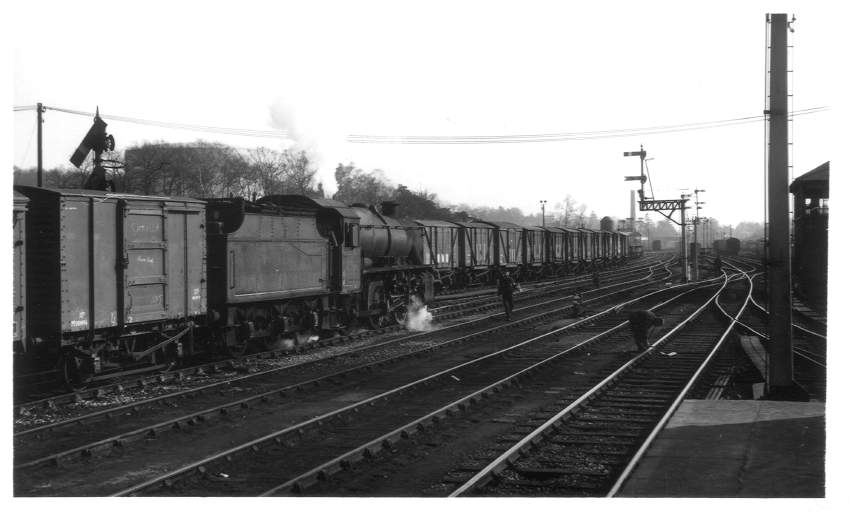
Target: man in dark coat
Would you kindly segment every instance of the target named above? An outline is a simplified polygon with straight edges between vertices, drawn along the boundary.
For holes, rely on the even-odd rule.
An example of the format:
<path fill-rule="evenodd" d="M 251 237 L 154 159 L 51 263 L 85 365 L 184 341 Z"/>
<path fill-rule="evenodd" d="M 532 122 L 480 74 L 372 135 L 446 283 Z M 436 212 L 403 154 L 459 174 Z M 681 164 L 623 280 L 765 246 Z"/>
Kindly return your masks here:
<path fill-rule="evenodd" d="M 511 319 L 511 313 L 513 309 L 513 293 L 517 286 L 511 277 L 502 269 L 500 269 L 497 279 L 497 294 L 501 297 L 507 321 Z"/>
<path fill-rule="evenodd" d="M 580 317 L 585 316 L 585 309 L 582 297 L 580 293 L 577 293 L 574 297 L 572 305 L 572 316 L 576 318 Z"/>
<path fill-rule="evenodd" d="M 633 334 L 635 343 L 639 352 L 649 347 L 648 340 L 650 331 L 655 327 L 663 324 L 663 319 L 660 318 L 651 311 L 647 310 L 630 311 L 628 318 L 629 324 Z"/>

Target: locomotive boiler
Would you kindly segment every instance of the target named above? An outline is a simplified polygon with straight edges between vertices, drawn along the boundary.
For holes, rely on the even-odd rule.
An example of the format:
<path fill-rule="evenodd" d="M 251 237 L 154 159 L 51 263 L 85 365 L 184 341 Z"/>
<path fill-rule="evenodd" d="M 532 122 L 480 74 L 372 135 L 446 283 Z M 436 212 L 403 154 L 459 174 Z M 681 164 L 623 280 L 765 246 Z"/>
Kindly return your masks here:
<path fill-rule="evenodd" d="M 428 303 L 434 296 L 434 272 L 432 266 L 425 262 L 424 230 L 421 226 L 411 222 L 402 222 L 394 217 L 398 203 L 389 201 L 383 203 L 380 212 L 377 208 L 358 204 L 350 207 L 359 220 L 360 244 L 363 258 L 361 307 L 369 321 L 375 328 L 394 322 L 402 322 L 413 297 L 421 303 Z"/>

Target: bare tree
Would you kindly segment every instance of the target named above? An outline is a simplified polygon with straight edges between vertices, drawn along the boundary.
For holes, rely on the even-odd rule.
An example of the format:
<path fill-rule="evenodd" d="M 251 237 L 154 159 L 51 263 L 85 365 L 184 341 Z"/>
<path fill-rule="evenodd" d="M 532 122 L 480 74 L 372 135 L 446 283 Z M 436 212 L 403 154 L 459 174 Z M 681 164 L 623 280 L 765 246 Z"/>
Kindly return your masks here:
<path fill-rule="evenodd" d="M 164 193 L 166 178 L 172 160 L 169 156 L 169 146 L 163 142 L 146 144 L 128 149 L 125 153 L 125 191 L 147 195 Z"/>
<path fill-rule="evenodd" d="M 568 227 L 575 227 L 576 221 L 575 217 L 577 216 L 577 201 L 569 194 L 567 194 L 563 202 L 555 206 L 564 212 L 564 225 Z"/>
<path fill-rule="evenodd" d="M 313 190 L 313 183 L 316 172 L 316 169 L 312 167 L 306 152 L 303 150 L 297 153 L 286 151 L 283 154 L 284 170 L 284 181 L 287 192 L 299 194 L 306 194 Z"/>
<path fill-rule="evenodd" d="M 257 195 L 290 194 L 314 195 L 320 193 L 313 185 L 317 170 L 313 166 L 305 151 L 296 152 L 288 151 L 279 152 L 264 148 L 256 148 L 248 153 L 248 160 L 250 168 L 250 179 L 254 180 L 254 186 L 251 191 Z"/>

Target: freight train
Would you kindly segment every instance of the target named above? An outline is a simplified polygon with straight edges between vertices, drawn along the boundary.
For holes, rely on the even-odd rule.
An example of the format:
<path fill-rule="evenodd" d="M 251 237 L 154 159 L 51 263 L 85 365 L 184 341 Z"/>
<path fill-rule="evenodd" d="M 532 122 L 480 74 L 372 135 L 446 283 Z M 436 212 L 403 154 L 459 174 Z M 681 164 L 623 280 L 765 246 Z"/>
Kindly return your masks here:
<path fill-rule="evenodd" d="M 56 366 L 63 381 L 75 386 L 100 373 L 173 364 L 188 355 L 215 352 L 241 354 L 251 345 L 299 345 L 330 333 L 344 332 L 361 322 L 377 327 L 403 321 L 409 304 L 415 300 L 427 304 L 437 292 L 492 283 L 497 270 L 502 267 L 521 280 L 579 272 L 619 263 L 629 258 L 629 234 L 601 230 L 530 227 L 492 222 L 399 221 L 395 215 L 396 203 L 385 203 L 379 208 L 295 195 L 275 195 L 252 201 L 239 198 L 199 199 L 18 186 L 14 198 L 14 340 L 16 361 L 28 366 L 33 360 Z"/>

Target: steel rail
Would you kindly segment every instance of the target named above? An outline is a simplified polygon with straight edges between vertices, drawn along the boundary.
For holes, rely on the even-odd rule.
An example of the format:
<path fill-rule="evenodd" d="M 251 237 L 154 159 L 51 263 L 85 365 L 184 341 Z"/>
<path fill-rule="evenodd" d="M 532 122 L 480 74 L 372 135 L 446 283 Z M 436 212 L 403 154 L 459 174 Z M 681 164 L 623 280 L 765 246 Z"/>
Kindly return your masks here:
<path fill-rule="evenodd" d="M 605 497 L 612 497 L 616 495 L 648 449 L 673 415 L 692 388 L 701 377 L 703 373 L 709 366 L 725 341 L 734 328 L 736 322 L 732 320 L 726 328 L 714 347 L 676 398 L 661 419 L 653 429 L 633 456 Z M 735 317 L 735 321 L 742 315 L 746 308 L 753 289 L 752 281 L 747 275 L 749 287 L 747 296 Z M 719 296 L 729 283 L 728 279 L 708 303 L 714 302 L 719 308 Z M 708 304 L 699 309 L 704 310 Z"/>
<path fill-rule="evenodd" d="M 645 350 L 628 361 L 543 424 L 527 435 L 473 476 L 465 483 L 450 494 L 449 497 L 458 497 L 472 489 L 485 485 L 496 475 L 509 464 L 515 460 L 541 437 L 563 422 L 565 417 L 571 415 L 588 400 L 607 388 L 625 372 L 641 360 L 647 357 L 688 323 L 710 303 L 711 298 L 704 305 L 676 326 Z M 709 284 L 692 288 L 688 293 L 707 287 L 717 286 L 715 284 Z M 653 308 L 660 307 L 681 297 L 677 296 Z M 692 285 L 684 284 L 679 286 L 684 287 Z"/>
<path fill-rule="evenodd" d="M 825 340 L 827 339 L 826 335 L 813 331 L 795 323 L 791 323 L 794 328 L 813 336 Z M 750 297 L 750 302 L 753 306 L 761 311 L 765 314 L 768 314 L 767 309 L 754 298 Z M 753 277 L 763 273 L 762 271 L 754 273 Z M 752 265 L 752 262 L 745 261 L 745 263 Z M 820 323 L 817 320 L 811 319 L 813 322 Z M 746 260 L 746 258 L 736 258 L 738 259 L 742 259 Z"/>
<path fill-rule="evenodd" d="M 71 425 L 80 424 L 140 407 L 212 390 L 244 381 L 311 365 L 316 361 L 303 361 L 301 362 L 262 371 L 239 377 L 162 395 L 139 401 L 129 402 L 120 406 L 96 411 L 92 413 L 42 425 L 15 433 L 13 437 L 19 439 Z M 378 349 L 388 345 L 399 344 L 417 338 L 485 321 L 502 315 L 497 313 L 431 331 L 417 333 L 349 350 L 326 359 L 324 361 L 351 356 L 360 353 Z M 506 328 L 530 319 L 519 319 L 519 320 L 448 341 L 447 343 L 457 342 L 467 338 Z M 517 308 L 516 312 L 548 305 L 570 299 L 570 297 L 562 297 Z M 653 276 L 651 272 L 646 277 L 598 289 L 596 291 L 648 280 Z M 609 296 L 603 295 L 596 298 L 589 299 L 586 303 L 591 303 Z M 545 312 L 530 318 L 532 319 L 551 314 Z M 320 379 L 331 378 L 339 375 L 333 374 L 329 376 L 318 377 Z"/>
<path fill-rule="evenodd" d="M 609 277 L 614 276 L 620 278 L 630 274 L 651 270 L 657 267 L 672 264 L 674 259 L 670 258 L 663 259 L 643 261 L 636 265 L 622 267 L 611 270 L 599 271 L 600 277 Z M 526 289 L 537 291 L 553 287 L 558 287 L 567 285 L 589 284 L 591 278 L 589 274 L 580 274 L 582 275 L 566 276 L 564 278 L 548 281 L 527 281 L 519 284 L 527 284 Z M 435 302 L 446 302 L 471 298 L 479 298 L 491 296 L 497 289 L 493 286 L 488 286 L 477 290 L 456 295 L 440 295 Z M 435 311 L 441 307 L 435 305 L 432 311 Z"/>
<path fill-rule="evenodd" d="M 825 369 L 827 366 L 823 360 L 817 359 L 823 355 L 810 351 L 794 345 L 793 350 L 795 355 L 815 365 Z M 721 313 L 754 335 L 770 343 L 770 336 L 764 333 L 744 322 L 737 320 L 733 317 L 724 309 L 720 306 L 718 306 Z M 812 335 L 819 336 L 815 333 L 801 328 L 800 330 Z"/>
<path fill-rule="evenodd" d="M 387 443 L 408 436 L 420 426 L 432 421 L 436 422 L 442 417 L 448 415 L 453 411 L 463 409 L 465 405 L 499 391 L 508 385 L 517 383 L 518 379 L 555 361 L 627 327 L 628 322 L 622 322 L 573 346 L 557 353 L 467 395 L 455 401 L 390 432 L 367 442 L 335 458 L 297 476 L 282 484 L 264 492 L 261 496 L 270 496 L 290 488 L 303 487 L 306 482 L 312 479 L 319 479 L 334 473 L 333 468 L 338 467 L 342 470 L 345 463 L 349 462 L 359 454 L 376 452 L 387 446 Z M 551 336 L 555 333 L 547 333 L 526 341 L 537 341 Z"/>
<path fill-rule="evenodd" d="M 384 365 L 395 360 L 409 358 L 453 344 L 535 320 L 539 318 L 556 314 L 568 308 L 569 306 L 497 326 L 449 340 L 401 355 L 393 356 L 349 368 L 254 395 L 186 414 L 177 418 L 173 418 L 125 432 L 80 446 L 43 456 L 14 466 L 15 470 L 35 467 L 50 463 L 57 463 L 76 455 L 88 456 L 96 449 L 107 449 L 147 435 L 153 434 L 183 425 L 201 421 L 218 413 L 224 413 L 229 410 L 248 407 L 252 403 L 266 401 L 272 397 L 279 396 L 334 378 L 363 371 L 372 367 Z M 613 310 L 609 308 L 601 313 L 579 320 L 563 328 L 574 328 L 589 322 Z M 520 344 L 483 356 L 479 359 L 497 355 L 504 351 L 516 349 Z M 254 374 L 242 378 L 216 384 L 223 385 L 258 375 Z M 455 370 L 478 360 L 477 359 L 449 369 L 446 372 Z M 115 413 L 117 409 L 111 409 L 98 414 Z M 182 394 L 191 394 L 201 388 L 197 388 Z M 130 404 L 120 409 L 125 409 L 139 404 Z M 653 291 L 650 295 L 666 291 L 666 290 Z M 600 300 L 606 296 L 602 296 L 592 300 Z M 624 289 L 614 293 L 622 293 Z M 547 301 L 548 304 L 555 301 Z"/>
<path fill-rule="evenodd" d="M 385 400 L 393 396 L 439 378 L 448 376 L 462 368 L 483 362 L 488 359 L 495 358 L 523 347 L 540 339 L 553 336 L 582 324 L 594 321 L 628 304 L 668 291 L 669 289 L 652 291 L 642 297 L 635 298 L 573 323 L 497 351 L 454 366 L 370 397 L 355 403 L 302 422 L 223 451 L 146 481 L 114 494 L 114 496 L 125 496 L 137 493 L 144 489 L 160 484 L 168 484 L 176 478 L 184 476 L 196 471 L 205 473 L 204 467 L 213 462 L 237 454 L 314 425 L 319 425 L 341 415 L 357 411 L 361 408 L 381 400 Z M 691 283 L 674 287 L 692 287 Z"/>
<path fill-rule="evenodd" d="M 823 340 L 827 340 L 827 336 L 810 330 L 804 327 L 797 324 L 792 323 L 792 326 L 797 329 L 810 335 Z M 765 314 L 769 314 L 765 308 L 759 303 L 754 299 L 749 300 L 754 306 Z"/>
<path fill-rule="evenodd" d="M 77 391 L 14 405 L 15 412 L 19 415 L 27 411 L 43 407 L 53 408 L 56 403 L 69 403 L 83 401 L 83 396 L 99 398 L 110 392 L 119 392 L 133 388 L 144 388 L 150 385 L 159 384 L 175 380 L 180 381 L 183 377 L 207 370 L 216 371 L 234 362 L 249 363 L 256 360 L 266 360 L 280 355 L 297 354 L 303 352 L 300 346 L 293 349 L 267 351 L 229 360 L 215 361 L 187 368 L 183 368 L 158 375 L 150 375 L 138 380 L 112 383 L 84 391 Z M 345 342 L 359 340 L 374 334 L 383 334 L 401 329 L 401 326 L 395 325 L 353 335 L 337 336 L 320 340 L 309 348 L 317 348 L 341 344 Z M 159 366 L 129 371 L 104 377 L 116 378 L 120 376 L 141 373 L 150 373 L 150 369 L 165 368 L 165 364 Z M 661 261 L 649 264 L 643 264 L 638 270 L 648 270 L 651 276 L 655 269 L 670 262 Z M 447 327 L 447 329 L 465 325 L 477 321 L 483 321 L 498 315 L 496 314 Z M 438 319 L 453 318 L 469 311 L 453 312 L 444 316 L 438 313 Z M 470 311 L 480 311 L 497 307 L 499 303 L 495 302 L 491 306 L 470 308 Z M 414 336 L 423 335 L 427 333 L 416 333 L 402 339 L 407 340 Z M 544 296 L 556 292 L 556 290 L 540 294 Z M 623 274 L 631 274 L 637 270 L 631 269 Z M 428 332 L 439 332 L 438 328 Z"/>
<path fill-rule="evenodd" d="M 826 356 L 802 348 L 795 345 L 792 350 L 796 356 L 810 363 L 823 369 L 827 368 L 826 362 L 822 359 Z M 760 331 L 745 323 L 735 319 L 723 308 L 718 305 L 718 308 L 725 316 L 755 335 L 768 342 L 770 341 L 769 335 Z M 791 325 L 808 334 L 825 339 L 825 337 L 795 324 Z M 755 306 L 765 314 L 768 312 L 750 296 L 749 303 Z M 750 286 L 753 287 L 752 278 L 762 273 L 758 272 L 752 276 L 746 275 L 750 282 Z"/>
<path fill-rule="evenodd" d="M 465 396 L 451 403 L 378 437 L 371 440 L 307 471 L 261 494 L 261 496 L 271 496 L 289 489 L 297 490 L 346 468 L 348 464 L 364 456 L 370 456 L 389 446 L 398 439 L 409 437 L 415 430 L 431 421 L 437 423 L 443 416 L 450 416 L 453 411 L 464 409 L 467 404 L 474 403 L 479 399 L 500 391 L 506 386 L 517 383 L 519 379 L 555 361 L 627 327 L 628 322 L 624 321 L 573 346 L 548 357 Z M 528 342 L 538 341 L 557 334 L 564 328 L 532 338 Z M 655 309 L 663 306 L 681 296 L 694 291 L 688 290 L 682 294 L 650 308 Z M 628 303 L 624 303 L 611 309 L 615 311 Z"/>

